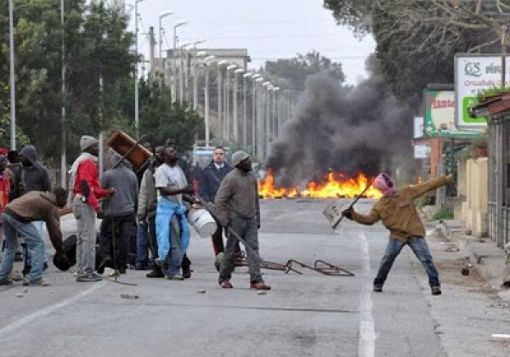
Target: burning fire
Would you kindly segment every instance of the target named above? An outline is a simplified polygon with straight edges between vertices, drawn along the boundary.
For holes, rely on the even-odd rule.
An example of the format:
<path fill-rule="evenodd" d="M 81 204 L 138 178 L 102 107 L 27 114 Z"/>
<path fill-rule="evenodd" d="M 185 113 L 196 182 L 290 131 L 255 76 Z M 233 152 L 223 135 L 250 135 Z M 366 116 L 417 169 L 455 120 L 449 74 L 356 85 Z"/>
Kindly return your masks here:
<path fill-rule="evenodd" d="M 355 177 L 346 177 L 345 175 L 337 173 L 328 173 L 321 182 L 317 182 L 311 181 L 307 183 L 305 188 L 300 190 L 298 187 L 280 187 L 276 186 L 274 177 L 271 172 L 268 172 L 263 180 L 260 180 L 258 186 L 260 196 L 264 198 L 280 198 L 284 197 L 288 198 L 299 197 L 303 197 L 323 199 L 330 198 L 353 198 L 359 195 L 367 187 L 369 180 L 362 172 Z M 383 195 L 377 189 L 370 187 L 364 195 L 364 197 L 371 198 L 379 198 Z"/>

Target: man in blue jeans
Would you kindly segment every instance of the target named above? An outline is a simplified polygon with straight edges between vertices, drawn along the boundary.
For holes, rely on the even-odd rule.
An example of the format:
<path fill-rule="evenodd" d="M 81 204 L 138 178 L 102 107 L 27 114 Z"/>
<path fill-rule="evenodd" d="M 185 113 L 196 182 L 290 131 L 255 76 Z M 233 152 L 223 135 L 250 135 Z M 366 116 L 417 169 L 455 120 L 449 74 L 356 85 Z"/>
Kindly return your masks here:
<path fill-rule="evenodd" d="M 158 248 L 158 256 L 162 266 L 163 273 L 168 280 L 184 280 L 184 271 L 181 275 L 181 269 L 187 248 L 189 244 L 189 231 L 188 222 L 186 216 L 186 209 L 183 203 L 183 195 L 190 195 L 194 193 L 193 188 L 189 186 L 184 173 L 177 163 L 178 160 L 176 151 L 173 146 L 167 146 L 163 152 L 163 157 L 164 163 L 157 168 L 155 175 L 155 186 L 157 190 L 156 229 Z M 172 234 L 171 224 L 173 216 L 177 218 L 180 230 L 179 234 Z"/>
<path fill-rule="evenodd" d="M 23 285 L 36 285 L 45 286 L 49 284 L 42 277 L 44 258 L 44 248 L 43 237 L 32 223 L 35 221 L 45 221 L 52 244 L 56 251 L 55 255 L 60 262 L 64 263 L 67 259 L 63 247 L 59 221 L 60 213 L 59 208 L 65 207 L 67 195 L 65 190 L 61 188 L 56 188 L 53 193 L 48 192 L 32 191 L 15 200 L 6 206 L 2 217 L 2 221 L 5 238 L 5 251 L 4 258 L 0 266 L 0 285 L 5 285 L 11 283 L 8 277 L 13 267 L 14 258 L 17 248 L 17 239 L 19 233 L 24 237 L 31 255 L 31 269 L 24 278 Z"/>
<path fill-rule="evenodd" d="M 381 293 L 384 284 L 394 261 L 399 254 L 404 245 L 408 244 L 424 267 L 429 279 L 432 295 L 440 295 L 441 291 L 438 273 L 434 265 L 430 251 L 424 237 L 425 231 L 413 200 L 428 192 L 453 182 L 452 176 L 444 176 L 433 179 L 425 183 L 395 188 L 392 180 L 386 173 L 381 173 L 376 178 L 373 184 L 384 196 L 374 204 L 368 216 L 356 212 L 351 208 L 343 211 L 344 216 L 361 224 L 372 225 L 381 220 L 385 227 L 390 230 L 390 239 L 388 244 L 377 275 L 374 281 L 373 291 Z"/>

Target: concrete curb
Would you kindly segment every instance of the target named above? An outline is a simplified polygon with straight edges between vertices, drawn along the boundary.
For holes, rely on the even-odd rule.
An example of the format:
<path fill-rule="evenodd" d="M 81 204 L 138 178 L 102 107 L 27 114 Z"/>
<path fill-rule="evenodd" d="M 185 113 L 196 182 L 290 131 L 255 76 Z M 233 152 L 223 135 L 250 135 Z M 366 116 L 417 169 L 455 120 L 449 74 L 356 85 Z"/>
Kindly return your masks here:
<path fill-rule="evenodd" d="M 454 243 L 459 250 L 461 256 L 465 258 L 468 269 L 475 269 L 480 275 L 497 293 L 502 300 L 510 303 L 510 289 L 506 289 L 501 286 L 502 282 L 505 258 L 504 250 L 497 247 L 495 242 L 488 239 L 475 236 L 466 233 L 465 225 L 461 221 L 453 220 L 445 220 L 443 221 L 435 221 L 428 224 L 429 230 L 428 235 Z"/>

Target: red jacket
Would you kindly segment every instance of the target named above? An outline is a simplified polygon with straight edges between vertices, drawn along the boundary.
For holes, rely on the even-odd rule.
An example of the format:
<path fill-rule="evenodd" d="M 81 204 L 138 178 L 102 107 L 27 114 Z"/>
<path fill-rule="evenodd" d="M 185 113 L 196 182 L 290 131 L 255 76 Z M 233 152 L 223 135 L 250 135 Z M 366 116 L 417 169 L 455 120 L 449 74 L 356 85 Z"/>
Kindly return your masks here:
<path fill-rule="evenodd" d="M 81 194 L 80 183 L 83 179 L 87 182 L 90 189 L 90 193 L 88 197 L 87 202 L 96 212 L 99 208 L 99 204 L 98 199 L 99 199 L 108 195 L 108 191 L 102 188 L 99 183 L 96 163 L 91 160 L 86 160 L 81 162 L 79 166 L 77 171 L 73 189 L 74 194 Z"/>
<path fill-rule="evenodd" d="M 10 170 L 6 169 L 5 169 L 3 173 L 0 173 L 0 213 L 2 213 L 5 207 L 9 202 L 9 196 L 11 183 L 10 180 Z"/>

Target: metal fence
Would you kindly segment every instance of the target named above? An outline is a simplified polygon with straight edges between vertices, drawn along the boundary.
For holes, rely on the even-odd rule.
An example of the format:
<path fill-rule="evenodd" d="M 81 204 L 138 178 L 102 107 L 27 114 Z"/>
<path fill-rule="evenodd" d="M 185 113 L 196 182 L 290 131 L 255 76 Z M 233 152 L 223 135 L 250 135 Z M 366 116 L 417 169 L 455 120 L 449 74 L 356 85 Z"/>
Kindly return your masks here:
<path fill-rule="evenodd" d="M 508 242 L 510 226 L 510 186 L 508 181 L 510 178 L 507 171 L 510 167 L 510 113 L 501 115 L 491 118 L 489 125 L 488 147 L 489 155 L 489 176 L 488 180 L 489 184 L 488 215 L 488 233 L 490 238 L 495 241 L 498 247 L 502 247 Z"/>

